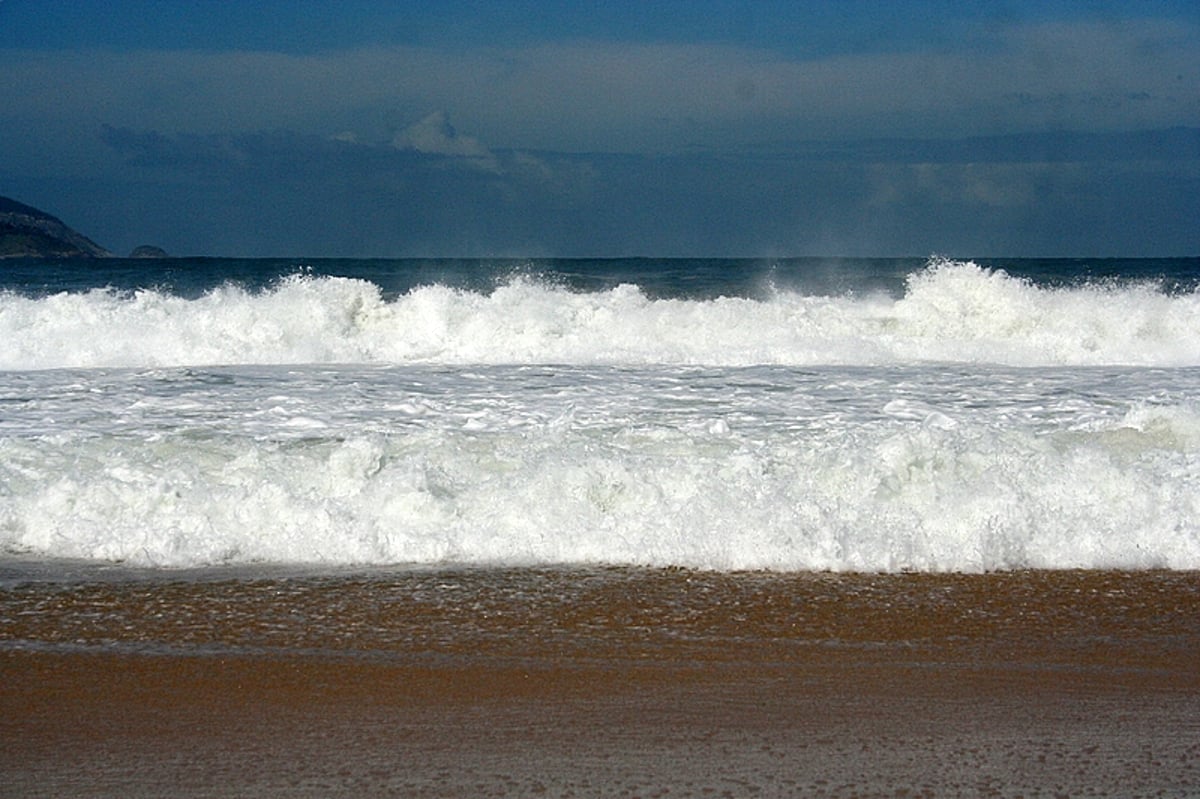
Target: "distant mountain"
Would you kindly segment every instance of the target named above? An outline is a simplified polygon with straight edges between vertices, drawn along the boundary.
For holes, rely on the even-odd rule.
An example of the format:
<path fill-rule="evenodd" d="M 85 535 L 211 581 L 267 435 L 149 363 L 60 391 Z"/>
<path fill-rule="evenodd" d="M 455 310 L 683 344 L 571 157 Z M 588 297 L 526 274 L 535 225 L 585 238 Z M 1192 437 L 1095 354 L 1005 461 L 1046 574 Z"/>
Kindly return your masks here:
<path fill-rule="evenodd" d="M 49 214 L 6 197 L 0 197 L 0 258 L 11 257 L 108 257 L 112 254 L 86 237 L 68 227 L 59 219 Z"/>

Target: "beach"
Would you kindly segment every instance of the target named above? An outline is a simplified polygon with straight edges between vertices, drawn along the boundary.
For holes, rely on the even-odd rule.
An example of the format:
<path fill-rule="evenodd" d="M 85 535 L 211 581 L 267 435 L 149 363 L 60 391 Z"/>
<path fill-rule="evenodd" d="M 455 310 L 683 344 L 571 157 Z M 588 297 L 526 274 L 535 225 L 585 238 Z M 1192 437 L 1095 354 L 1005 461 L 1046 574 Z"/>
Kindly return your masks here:
<path fill-rule="evenodd" d="M 1200 791 L 1200 316 L 1200 260 L 1194 259 L 928 259 L 113 259 L 103 271 L 80 259 L 12 265 L 0 284 L 0 797 L 712 797 L 793 796 L 1196 797 Z"/>
<path fill-rule="evenodd" d="M 168 575 L 139 572 L 81 579 L 9 581 L 0 593 L 0 765 L 3 796 L 1192 796 L 1200 787 L 1200 581 L 1196 572 L 1020 571 L 1007 573 L 854 575 L 619 568 L 473 568 L 307 574 Z"/>

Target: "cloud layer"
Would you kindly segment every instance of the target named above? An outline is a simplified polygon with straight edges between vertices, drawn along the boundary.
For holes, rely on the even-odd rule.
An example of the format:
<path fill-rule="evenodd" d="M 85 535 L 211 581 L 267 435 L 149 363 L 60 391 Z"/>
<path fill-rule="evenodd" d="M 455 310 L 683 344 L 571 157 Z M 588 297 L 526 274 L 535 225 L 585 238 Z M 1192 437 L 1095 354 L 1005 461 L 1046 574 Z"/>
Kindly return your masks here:
<path fill-rule="evenodd" d="M 410 47 L 360 49 L 305 56 L 258 52 L 4 53 L 0 103 L 5 118 L 89 120 L 176 132 L 237 132 L 283 128 L 321 135 L 346 130 L 371 138 L 385 138 L 439 111 L 448 111 L 462 128 L 497 147 L 570 151 L 659 152 L 697 146 L 721 150 L 791 139 L 866 138 L 884 136 L 942 138 L 1051 129 L 1130 130 L 1200 124 L 1200 29 L 1187 23 L 1143 21 L 1115 25 L 1085 24 L 1014 27 L 994 32 L 976 45 L 939 52 L 868 53 L 807 60 L 789 59 L 771 51 L 717 45 L 576 42 L 454 52 Z"/>
<path fill-rule="evenodd" d="M 510 47 L 367 47 L 302 54 L 248 51 L 0 51 L 0 125 L 6 150 L 0 177 L 26 200 L 52 208 L 116 250 L 150 239 L 174 252 L 335 255 L 542 254 L 924 254 L 934 249 L 972 254 L 1181 253 L 1200 251 L 1193 221 L 1200 215 L 1200 27 L 1186 20 L 1126 20 L 1118 24 L 1086 22 L 980 26 L 938 50 L 879 49 L 810 57 L 732 44 L 540 40 Z"/>

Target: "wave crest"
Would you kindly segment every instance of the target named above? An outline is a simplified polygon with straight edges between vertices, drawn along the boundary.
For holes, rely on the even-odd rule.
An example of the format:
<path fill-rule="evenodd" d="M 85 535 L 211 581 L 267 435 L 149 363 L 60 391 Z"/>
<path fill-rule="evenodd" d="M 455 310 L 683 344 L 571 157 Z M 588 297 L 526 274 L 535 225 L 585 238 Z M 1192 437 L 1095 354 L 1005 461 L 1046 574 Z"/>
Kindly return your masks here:
<path fill-rule="evenodd" d="M 101 289 L 36 298 L 0 294 L 0 369 L 225 364 L 354 363 L 536 364 L 861 365 L 938 361 L 1018 365 L 1200 365 L 1200 293 L 1171 295 L 1147 285 L 1047 288 L 968 262 L 935 259 L 908 279 L 904 296 L 830 297 L 778 291 L 765 298 L 652 299 L 632 283 L 597 292 L 579 292 L 520 276 L 487 293 L 427 284 L 389 301 L 369 280 L 293 275 L 258 293 L 228 284 L 191 300 L 153 289 L 127 293 Z"/>

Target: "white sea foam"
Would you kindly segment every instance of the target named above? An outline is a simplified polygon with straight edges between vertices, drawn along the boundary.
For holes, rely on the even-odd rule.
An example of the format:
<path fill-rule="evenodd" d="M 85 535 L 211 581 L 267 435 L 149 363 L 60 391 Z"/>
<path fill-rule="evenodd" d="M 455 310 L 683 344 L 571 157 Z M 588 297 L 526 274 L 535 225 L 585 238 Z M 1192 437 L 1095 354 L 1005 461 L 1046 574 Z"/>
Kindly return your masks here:
<path fill-rule="evenodd" d="M 175 566 L 227 563 L 625 563 L 730 569 L 977 570 L 1035 567 L 1200 568 L 1200 369 L 958 367 L 940 364 L 879 367 L 529 367 L 359 366 L 25 372 L 4 384 L 0 425 L 0 547 L 8 551 Z"/>
<path fill-rule="evenodd" d="M 936 261 L 910 278 L 902 296 L 817 296 L 779 290 L 761 298 L 653 299 L 631 284 L 585 294 L 521 277 L 484 294 L 429 284 L 387 300 L 375 284 L 355 279 L 295 276 L 259 293 L 228 285 L 191 300 L 159 291 L 63 293 L 40 298 L 0 295 L 0 551 L 171 566 L 229 563 L 623 563 L 731 569 L 977 570 L 1040 567 L 1200 568 L 1200 296 L 1131 284 L 1048 289 L 970 263 Z"/>
<path fill-rule="evenodd" d="M 837 297 L 778 292 L 765 299 L 721 298 L 708 300 L 650 299 L 632 284 L 585 294 L 519 277 L 487 294 L 430 285 L 386 301 L 375 284 L 348 278 L 294 276 L 261 293 L 226 286 L 193 300 L 154 291 L 65 293 L 38 299 L 0 294 L 0 369 L 235 364 L 375 363 L 646 365 L 881 365 L 931 361 L 1020 365 L 1200 365 L 1200 294 L 1167 295 L 1145 285 L 1046 289 L 970 263 L 937 261 L 911 278 L 903 297 Z"/>

